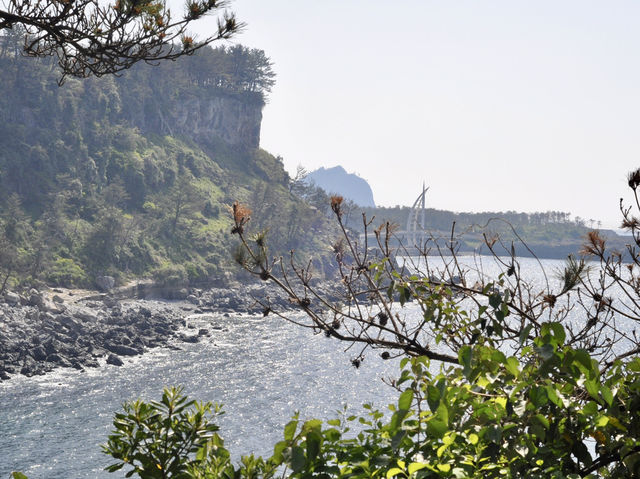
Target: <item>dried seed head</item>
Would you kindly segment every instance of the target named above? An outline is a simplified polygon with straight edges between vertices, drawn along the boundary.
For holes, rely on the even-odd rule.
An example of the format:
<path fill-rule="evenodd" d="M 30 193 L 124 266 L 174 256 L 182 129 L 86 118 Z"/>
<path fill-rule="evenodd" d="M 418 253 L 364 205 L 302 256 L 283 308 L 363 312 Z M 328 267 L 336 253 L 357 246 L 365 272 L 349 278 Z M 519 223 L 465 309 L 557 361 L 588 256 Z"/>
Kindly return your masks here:
<path fill-rule="evenodd" d="M 630 230 L 637 229 L 640 227 L 640 222 L 636 217 L 632 217 L 630 218 L 625 218 L 621 224 L 621 228 Z"/>
<path fill-rule="evenodd" d="M 600 256 L 604 253 L 605 245 L 605 241 L 600 235 L 598 231 L 589 231 L 586 236 L 587 243 L 582 246 L 581 254 L 586 255 Z"/>
<path fill-rule="evenodd" d="M 335 215 L 341 216 L 342 213 L 341 208 L 344 198 L 338 195 L 334 195 L 330 197 L 331 203 L 331 209 L 337 214 Z"/>
<path fill-rule="evenodd" d="M 304 308 L 308 308 L 310 306 L 310 302 L 311 303 L 309 298 L 304 298 L 300 300 L 299 301 L 300 306 Z"/>
<path fill-rule="evenodd" d="M 235 224 L 243 224 L 249 221 L 252 212 L 250 208 L 246 205 L 242 204 L 237 201 L 235 201 L 232 206 L 233 217 Z"/>
<path fill-rule="evenodd" d="M 556 296 L 552 294 L 548 294 L 543 297 L 544 302 L 546 303 L 552 308 L 555 306 L 557 298 Z"/>
<path fill-rule="evenodd" d="M 639 186 L 640 186 L 640 169 L 636 169 L 638 170 L 633 171 L 628 174 L 628 186 L 634 190 Z"/>

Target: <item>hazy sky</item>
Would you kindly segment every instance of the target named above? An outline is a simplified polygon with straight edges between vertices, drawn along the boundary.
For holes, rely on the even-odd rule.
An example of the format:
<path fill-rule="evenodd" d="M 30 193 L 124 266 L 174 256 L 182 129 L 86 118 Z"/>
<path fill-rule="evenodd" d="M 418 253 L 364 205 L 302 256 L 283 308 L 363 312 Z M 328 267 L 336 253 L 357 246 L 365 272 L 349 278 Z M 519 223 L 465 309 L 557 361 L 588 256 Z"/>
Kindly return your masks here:
<path fill-rule="evenodd" d="M 248 26 L 234 41 L 264 50 L 273 61 L 278 80 L 264 111 L 261 147 L 282 157 L 289 172 L 299 164 L 311 169 L 340 165 L 368 180 L 378 205 L 412 204 L 424 181 L 429 185 L 428 206 L 457 211 L 534 211 L 561 210 L 614 227 L 619 224 L 619 197 L 627 196 L 626 173 L 640 165 L 640 1 L 495 1 L 409 0 L 392 2 L 371 0 L 234 0 L 230 6 Z"/>

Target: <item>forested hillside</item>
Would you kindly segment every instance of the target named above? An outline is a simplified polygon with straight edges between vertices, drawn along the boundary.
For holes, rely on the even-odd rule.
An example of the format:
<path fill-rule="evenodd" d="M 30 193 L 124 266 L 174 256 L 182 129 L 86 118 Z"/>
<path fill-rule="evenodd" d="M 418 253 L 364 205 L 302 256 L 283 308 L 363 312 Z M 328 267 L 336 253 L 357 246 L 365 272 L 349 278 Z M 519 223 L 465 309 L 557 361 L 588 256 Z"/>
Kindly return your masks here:
<path fill-rule="evenodd" d="M 291 193 L 290 180 L 280 160 L 259 148 L 261 112 L 275 77 L 265 53 L 240 46 L 202 49 L 196 55 L 154 66 L 138 65 L 119 77 L 69 79 L 60 87 L 53 61 L 20 57 L 18 46 L 5 39 L 0 48 L 0 285 L 20 281 L 24 284 L 46 283 L 50 285 L 93 286 L 96 276 L 111 275 L 121 282 L 133 278 L 152 276 L 160 281 L 179 283 L 221 280 L 233 256 L 228 233 L 231 227 L 228 208 L 235 199 L 247 203 L 254 209 L 253 222 L 268 229 L 274 255 L 293 249 L 313 251 L 329 224 L 325 217 Z"/>

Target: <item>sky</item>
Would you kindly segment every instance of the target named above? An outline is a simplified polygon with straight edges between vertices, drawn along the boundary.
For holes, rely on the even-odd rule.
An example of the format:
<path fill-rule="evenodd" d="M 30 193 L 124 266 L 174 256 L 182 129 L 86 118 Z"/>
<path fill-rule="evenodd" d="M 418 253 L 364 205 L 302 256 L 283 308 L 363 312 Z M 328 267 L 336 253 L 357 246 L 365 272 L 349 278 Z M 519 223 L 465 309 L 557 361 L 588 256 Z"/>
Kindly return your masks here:
<path fill-rule="evenodd" d="M 277 82 L 263 112 L 261 147 L 283 158 L 288 172 L 301 165 L 310 170 L 338 165 L 368 180 L 379 206 L 412 205 L 425 182 L 429 188 L 426 206 L 456 211 L 563 211 L 613 227 L 620 224 L 619 198 L 629 199 L 626 174 L 640 165 L 640 1 L 628 1 L 414 0 L 381 1 L 375 0 L 232 0 L 230 7 L 247 27 L 232 42 L 264 50 L 272 60 Z M 204 34 L 212 27 L 207 19 L 194 29 Z"/>

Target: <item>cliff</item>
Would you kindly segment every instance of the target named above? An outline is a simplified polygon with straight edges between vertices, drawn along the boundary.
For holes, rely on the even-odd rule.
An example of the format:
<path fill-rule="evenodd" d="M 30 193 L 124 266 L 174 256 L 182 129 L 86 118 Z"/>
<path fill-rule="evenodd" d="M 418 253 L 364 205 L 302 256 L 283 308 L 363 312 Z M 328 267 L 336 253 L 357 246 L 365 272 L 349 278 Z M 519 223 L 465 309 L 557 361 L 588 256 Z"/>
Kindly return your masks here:
<path fill-rule="evenodd" d="M 291 194 L 288 175 L 280 159 L 259 148 L 262 108 L 273 80 L 269 59 L 261 52 L 238 46 L 227 49 L 204 49 L 193 56 L 155 66 L 139 65 L 116 77 L 70 79 L 59 88 L 53 60 L 0 56 L 0 162 L 0 284 L 10 277 L 9 284 L 27 281 L 36 284 L 94 287 L 100 277 L 111 276 L 118 283 L 141 277 L 181 284 L 217 281 L 231 269 L 234 245 L 229 235 L 232 226 L 228 210 L 233 201 L 246 202 L 253 211 L 251 228 L 269 231 L 269 243 L 275 256 L 295 250 L 305 255 L 318 250 L 330 223 L 323 215 Z"/>
<path fill-rule="evenodd" d="M 229 145 L 238 146 L 254 149 L 259 147 L 262 115 L 262 104 L 257 102 L 248 102 L 231 96 L 218 96 L 211 98 L 190 98 L 175 102 L 173 110 L 163 126 L 166 133 L 173 135 L 178 134 L 189 135 L 199 138 L 211 136 L 216 136 Z"/>

